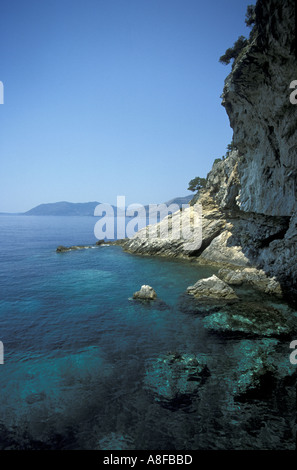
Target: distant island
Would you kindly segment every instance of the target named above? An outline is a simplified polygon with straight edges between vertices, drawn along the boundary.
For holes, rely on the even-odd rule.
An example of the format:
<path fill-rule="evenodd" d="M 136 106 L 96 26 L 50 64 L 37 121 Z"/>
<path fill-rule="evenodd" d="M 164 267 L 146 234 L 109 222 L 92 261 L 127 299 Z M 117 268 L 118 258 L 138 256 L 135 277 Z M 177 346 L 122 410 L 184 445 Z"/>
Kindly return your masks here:
<path fill-rule="evenodd" d="M 96 201 L 84 203 L 76 203 L 61 201 L 61 202 L 41 204 L 33 208 L 28 211 L 23 213 L 23 215 L 31 216 L 93 216 L 95 207 L 100 203 Z"/>
<path fill-rule="evenodd" d="M 94 216 L 94 212 L 95 208 L 100 202 L 95 201 L 91 202 L 81 203 L 76 203 L 61 201 L 61 202 L 41 204 L 25 212 L 19 213 L 10 213 L 0 212 L 0 216 L 6 215 L 39 216 Z M 176 204 L 180 207 L 184 204 L 188 204 L 193 197 L 193 195 L 189 195 L 184 197 L 177 197 L 165 203 L 167 205 Z M 148 212 L 149 205 L 144 206 Z M 112 206 L 115 210 L 116 210 L 116 206 Z"/>

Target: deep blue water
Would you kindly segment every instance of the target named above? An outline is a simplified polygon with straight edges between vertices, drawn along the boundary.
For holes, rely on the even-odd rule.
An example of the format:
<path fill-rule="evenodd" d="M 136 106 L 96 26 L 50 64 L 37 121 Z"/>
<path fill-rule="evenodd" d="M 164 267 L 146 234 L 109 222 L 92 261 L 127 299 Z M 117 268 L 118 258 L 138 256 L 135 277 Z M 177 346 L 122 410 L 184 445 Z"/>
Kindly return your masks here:
<path fill-rule="evenodd" d="M 291 388 L 280 404 L 275 401 L 237 404 L 228 392 L 227 377 L 230 384 L 240 358 L 239 349 L 247 344 L 239 340 L 230 341 L 211 334 L 203 328 L 201 316 L 186 313 L 182 307 L 182 295 L 190 284 L 217 271 L 213 268 L 202 268 L 193 263 L 156 258 L 135 256 L 125 253 L 118 246 L 101 246 L 91 249 L 61 253 L 55 252 L 57 245 L 95 244 L 94 217 L 51 217 L 1 216 L 0 221 L 0 338 L 4 345 L 4 364 L 0 366 L 1 405 L 0 410 L 0 448 L 127 449 L 170 450 L 177 449 L 205 449 L 296 448 L 291 425 L 297 411 L 290 408 L 295 401 Z M 168 351 L 197 354 L 205 358 L 211 372 L 211 377 L 198 400 L 192 404 L 190 411 L 182 408 L 174 410 L 161 406 L 144 386 L 145 373 L 153 362 Z M 161 307 L 139 304 L 130 299 L 143 283 L 153 286 L 164 303 Z M 284 351 L 283 360 L 289 362 Z"/>

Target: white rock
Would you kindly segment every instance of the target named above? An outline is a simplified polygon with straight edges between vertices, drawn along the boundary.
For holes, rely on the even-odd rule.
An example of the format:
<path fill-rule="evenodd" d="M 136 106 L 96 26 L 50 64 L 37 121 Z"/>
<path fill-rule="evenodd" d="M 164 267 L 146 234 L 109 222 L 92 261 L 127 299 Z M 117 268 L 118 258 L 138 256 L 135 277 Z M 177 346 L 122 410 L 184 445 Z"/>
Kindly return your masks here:
<path fill-rule="evenodd" d="M 237 295 L 235 293 L 233 289 L 215 275 L 211 276 L 211 277 L 197 281 L 194 285 L 187 288 L 187 292 L 197 298 L 203 297 L 215 299 L 237 299 Z"/>
<path fill-rule="evenodd" d="M 135 299 L 150 300 L 155 300 L 157 297 L 157 295 L 155 291 L 151 286 L 147 285 L 142 285 L 140 291 L 138 291 L 133 294 L 133 298 Z"/>

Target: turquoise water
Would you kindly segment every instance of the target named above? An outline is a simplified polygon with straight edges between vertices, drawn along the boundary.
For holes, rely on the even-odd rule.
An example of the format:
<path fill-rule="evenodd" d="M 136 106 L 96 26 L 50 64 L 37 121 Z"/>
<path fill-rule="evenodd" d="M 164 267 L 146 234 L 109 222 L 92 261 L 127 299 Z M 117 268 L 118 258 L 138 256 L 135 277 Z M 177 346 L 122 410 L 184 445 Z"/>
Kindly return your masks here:
<path fill-rule="evenodd" d="M 183 294 L 187 287 L 203 277 L 207 277 L 216 271 L 212 268 L 202 268 L 193 263 L 129 255 L 116 246 L 101 246 L 91 249 L 61 253 L 54 251 L 58 245 L 95 244 L 93 217 L 6 217 L 0 219 L 0 339 L 4 345 L 4 365 L 0 365 L 1 408 L 0 413 L 0 448 L 41 449 L 101 449 L 110 450 L 131 449 L 166 450 L 171 449 L 296 448 L 291 422 L 295 419 L 294 400 L 294 389 L 282 390 L 281 402 L 274 396 L 272 400 L 249 403 L 236 403 L 230 389 L 235 386 L 234 371 L 241 363 L 242 347 L 255 347 L 251 343 L 236 339 L 230 340 L 207 332 L 203 327 L 203 317 L 184 310 Z M 206 360 L 211 375 L 198 398 L 191 401 L 191 405 L 174 409 L 162 406 L 144 386 L 146 373 L 157 359 L 170 351 L 178 351 L 185 354 L 198 354 Z M 146 305 L 130 300 L 133 294 L 143 284 L 148 284 L 155 288 L 162 304 Z M 280 360 L 288 361 L 285 346 Z"/>

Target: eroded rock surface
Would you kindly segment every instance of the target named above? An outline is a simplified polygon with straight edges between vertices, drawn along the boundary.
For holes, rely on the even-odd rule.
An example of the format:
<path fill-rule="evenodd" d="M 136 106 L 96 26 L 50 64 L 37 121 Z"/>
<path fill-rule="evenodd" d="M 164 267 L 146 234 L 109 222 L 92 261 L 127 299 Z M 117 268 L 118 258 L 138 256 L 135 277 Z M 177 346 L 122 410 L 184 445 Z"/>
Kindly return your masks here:
<path fill-rule="evenodd" d="M 233 289 L 215 275 L 211 276 L 211 277 L 197 281 L 194 285 L 187 288 L 187 293 L 194 296 L 195 298 L 208 299 L 216 299 L 233 300 L 238 298 Z"/>
<path fill-rule="evenodd" d="M 147 285 L 142 285 L 140 290 L 134 293 L 133 295 L 133 299 L 135 299 L 147 301 L 155 300 L 157 297 L 157 295 L 155 291 L 151 286 Z"/>
<path fill-rule="evenodd" d="M 297 144 L 296 107 L 291 104 L 289 98 L 291 81 L 295 79 L 294 72 L 297 68 L 294 39 L 295 35 L 295 13 L 293 0 L 258 0 L 256 6 L 256 21 L 250 35 L 248 45 L 242 50 L 232 66 L 232 70 L 225 81 L 222 100 L 234 132 L 234 149 L 224 161 L 215 162 L 207 178 L 207 186 L 192 200 L 202 205 L 202 243 L 188 249 L 184 238 L 173 240 L 165 236 L 153 239 L 143 237 L 145 228 L 132 239 L 123 242 L 124 249 L 133 253 L 196 257 L 199 262 L 213 263 L 244 268 L 253 267 L 264 271 L 267 276 L 280 283 L 282 292 L 294 302 L 297 297 L 297 208 L 296 198 L 297 178 Z M 151 229 L 165 235 L 165 220 Z M 272 282 L 267 291 L 275 292 L 279 287 Z"/>
<path fill-rule="evenodd" d="M 238 333 L 250 335 L 257 335 L 265 337 L 275 337 L 283 335 L 287 335 L 296 331 L 297 319 L 293 312 L 284 312 L 274 307 L 256 302 L 248 302 L 242 301 L 234 305 L 224 306 L 221 310 L 206 317 L 203 321 L 204 326 L 210 330 L 228 333 Z"/>
<path fill-rule="evenodd" d="M 259 270 L 255 268 L 233 269 L 227 268 L 223 268 L 218 271 L 218 276 L 229 285 L 236 285 L 238 286 L 246 283 L 267 294 L 272 294 L 280 297 L 282 296 L 282 292 L 280 284 L 275 278 L 269 278 L 263 270 Z"/>

